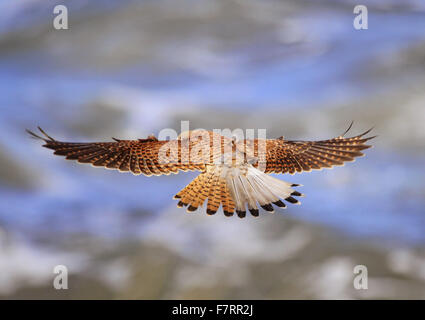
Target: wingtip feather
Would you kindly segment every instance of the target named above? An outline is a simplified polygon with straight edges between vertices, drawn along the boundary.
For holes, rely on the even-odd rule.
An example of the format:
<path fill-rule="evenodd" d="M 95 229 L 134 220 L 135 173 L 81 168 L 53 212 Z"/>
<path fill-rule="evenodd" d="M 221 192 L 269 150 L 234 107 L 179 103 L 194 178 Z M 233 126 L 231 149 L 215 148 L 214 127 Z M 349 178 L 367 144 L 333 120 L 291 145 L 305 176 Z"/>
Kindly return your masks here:
<path fill-rule="evenodd" d="M 39 126 L 37 126 L 37 127 L 42 134 L 47 137 L 48 140 L 53 141 L 55 141 L 55 139 L 54 139 L 50 136 Z M 46 139 L 42 139 L 45 140 L 46 140 Z"/>

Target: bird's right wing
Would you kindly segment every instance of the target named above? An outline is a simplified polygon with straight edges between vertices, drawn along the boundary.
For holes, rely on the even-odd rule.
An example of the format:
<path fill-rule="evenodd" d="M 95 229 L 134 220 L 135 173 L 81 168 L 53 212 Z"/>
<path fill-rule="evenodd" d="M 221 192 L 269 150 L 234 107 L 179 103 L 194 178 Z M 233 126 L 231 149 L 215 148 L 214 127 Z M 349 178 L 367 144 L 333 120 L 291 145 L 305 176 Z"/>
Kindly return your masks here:
<path fill-rule="evenodd" d="M 315 141 L 287 140 L 282 137 L 277 139 L 269 139 L 261 141 L 259 139 L 249 140 L 245 140 L 244 145 L 254 144 L 255 155 L 258 159 L 258 163 L 254 165 L 267 173 L 288 173 L 293 174 L 297 172 L 302 172 L 342 165 L 346 162 L 354 161 L 356 157 L 359 157 L 364 155 L 361 151 L 372 146 L 364 144 L 369 140 L 375 137 L 363 137 L 372 130 L 371 129 L 359 135 L 345 139 L 344 135 L 351 128 L 351 124 L 347 131 L 342 135 L 332 139 Z M 264 145 L 264 152 L 258 152 L 260 144 Z"/>

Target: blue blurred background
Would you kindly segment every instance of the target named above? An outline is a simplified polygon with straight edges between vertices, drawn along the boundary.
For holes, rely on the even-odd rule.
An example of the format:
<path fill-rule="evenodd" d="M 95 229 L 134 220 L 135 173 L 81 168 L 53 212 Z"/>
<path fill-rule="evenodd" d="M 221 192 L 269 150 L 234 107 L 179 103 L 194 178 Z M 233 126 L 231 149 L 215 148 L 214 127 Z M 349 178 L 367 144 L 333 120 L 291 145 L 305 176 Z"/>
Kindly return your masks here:
<path fill-rule="evenodd" d="M 354 30 L 353 25 L 355 0 L 256 1 L 252 0 L 94 1 L 1 0 L 0 5 L 0 298 L 105 299 L 243 298 L 252 299 L 318 299 L 425 298 L 425 1 L 367 0 L 362 3 L 369 8 L 369 30 Z M 179 130 L 181 120 L 189 120 L 191 128 L 266 128 L 269 138 L 283 135 L 289 139 L 319 139 L 337 136 L 354 120 L 352 135 L 375 126 L 374 148 L 366 151 L 367 156 L 343 167 L 281 178 L 302 185 L 303 204 L 256 219 L 226 219 L 221 213 L 209 218 L 203 211 L 191 215 L 176 207 L 172 196 L 195 177 L 196 173 L 150 178 L 78 165 L 55 157 L 23 132 L 39 125 L 57 139 L 76 141 L 106 141 L 113 137 L 131 139 L 141 138 L 167 127 Z M 360 264 L 369 267 L 369 290 L 353 289 L 353 267 Z M 65 3 L 69 12 L 69 30 L 53 29 L 53 7 Z M 68 290 L 54 290 L 53 283 L 55 265 L 67 265 L 70 277 Z"/>

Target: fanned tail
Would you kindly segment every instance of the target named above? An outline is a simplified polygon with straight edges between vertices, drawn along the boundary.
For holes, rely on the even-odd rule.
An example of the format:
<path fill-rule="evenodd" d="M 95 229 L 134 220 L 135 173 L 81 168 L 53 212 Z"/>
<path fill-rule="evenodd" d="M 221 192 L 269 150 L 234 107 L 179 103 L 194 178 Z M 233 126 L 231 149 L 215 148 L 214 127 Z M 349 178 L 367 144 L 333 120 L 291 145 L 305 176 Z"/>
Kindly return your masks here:
<path fill-rule="evenodd" d="M 293 204 L 301 204 L 294 196 L 303 196 L 302 194 L 292 188 L 298 186 L 272 177 L 249 165 L 242 169 L 236 168 L 227 176 L 227 180 L 232 198 L 235 199 L 236 207 L 236 211 L 244 215 L 247 206 L 250 213 L 254 216 L 258 216 L 259 212 L 258 204 L 260 207 L 269 212 L 274 212 L 273 204 L 282 208 L 286 208 L 286 204 L 281 199 Z"/>
<path fill-rule="evenodd" d="M 286 205 L 281 199 L 293 204 L 301 204 L 294 196 L 304 196 L 292 188 L 300 185 L 285 182 L 270 176 L 247 164 L 236 168 L 231 168 L 224 166 L 211 166 L 197 177 L 178 193 L 173 198 L 179 200 L 177 206 L 180 207 L 186 206 L 189 213 L 195 211 L 207 201 L 206 213 L 213 216 L 219 209 L 222 205 L 224 215 L 228 217 L 232 216 L 235 210 L 239 218 L 245 218 L 247 208 L 253 217 L 259 217 L 259 207 L 269 212 L 274 212 L 273 205 L 286 209 Z"/>
<path fill-rule="evenodd" d="M 212 215 L 218 211 L 220 204 L 223 204 L 223 208 L 226 216 L 231 216 L 233 212 L 232 206 L 233 204 L 227 191 L 225 183 L 223 185 L 223 180 L 219 173 L 221 173 L 220 168 L 213 168 L 213 167 L 202 173 L 193 180 L 184 188 L 173 197 L 179 200 L 177 207 L 187 207 L 187 211 L 190 212 L 196 211 L 199 207 L 203 205 L 207 198 L 207 214 Z"/>

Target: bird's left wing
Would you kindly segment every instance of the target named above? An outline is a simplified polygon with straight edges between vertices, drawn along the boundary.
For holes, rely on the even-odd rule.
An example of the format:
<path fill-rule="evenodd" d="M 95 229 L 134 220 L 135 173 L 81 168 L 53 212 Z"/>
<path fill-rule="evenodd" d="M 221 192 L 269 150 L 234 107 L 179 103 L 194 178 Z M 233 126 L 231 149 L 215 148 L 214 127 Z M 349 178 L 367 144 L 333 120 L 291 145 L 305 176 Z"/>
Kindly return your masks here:
<path fill-rule="evenodd" d="M 193 170 L 199 170 L 203 171 L 205 168 L 204 163 L 181 162 L 181 141 L 174 140 L 170 141 L 164 140 L 159 140 L 154 137 L 148 137 L 147 139 L 129 140 L 124 140 L 114 139 L 114 142 L 93 142 L 81 143 L 57 141 L 48 135 L 40 128 L 39 129 L 44 136 L 40 136 L 28 130 L 26 131 L 34 137 L 45 141 L 44 147 L 54 150 L 55 155 L 65 156 L 66 159 L 78 161 L 80 163 L 88 163 L 98 167 L 104 167 L 108 169 L 116 169 L 122 172 L 129 171 L 136 175 L 143 174 L 149 176 L 176 173 L 180 170 L 184 171 Z M 175 161 L 161 161 L 161 148 L 165 150 L 163 156 Z M 170 154 L 168 150 L 174 150 L 174 154 Z M 170 143 L 170 148 L 165 144 Z M 174 144 L 176 148 L 171 148 Z"/>

